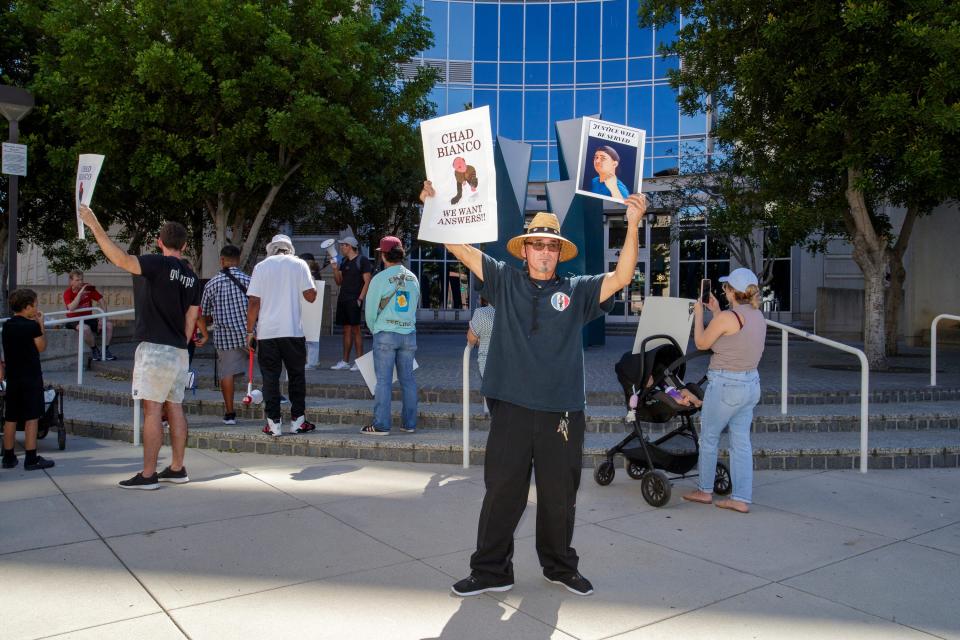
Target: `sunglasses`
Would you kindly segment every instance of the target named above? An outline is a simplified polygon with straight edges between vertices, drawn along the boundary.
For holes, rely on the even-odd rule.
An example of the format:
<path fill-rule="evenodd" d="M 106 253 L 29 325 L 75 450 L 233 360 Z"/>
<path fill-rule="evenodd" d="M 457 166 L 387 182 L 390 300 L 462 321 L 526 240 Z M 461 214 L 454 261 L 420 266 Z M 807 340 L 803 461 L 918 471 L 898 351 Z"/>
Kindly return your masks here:
<path fill-rule="evenodd" d="M 537 252 L 548 251 L 558 253 L 561 248 L 561 242 L 556 242 L 530 241 L 532 242 L 524 242 L 525 246 L 531 247 Z"/>

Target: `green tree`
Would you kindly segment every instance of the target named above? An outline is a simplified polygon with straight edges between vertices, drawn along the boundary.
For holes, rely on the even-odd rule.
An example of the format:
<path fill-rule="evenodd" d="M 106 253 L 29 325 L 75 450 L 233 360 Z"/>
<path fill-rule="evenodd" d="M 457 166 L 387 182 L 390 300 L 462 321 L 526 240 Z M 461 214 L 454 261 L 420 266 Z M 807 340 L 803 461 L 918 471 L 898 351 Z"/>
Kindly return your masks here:
<path fill-rule="evenodd" d="M 356 155 L 372 149 L 385 164 L 402 159 L 390 157 L 396 136 L 430 111 L 426 98 L 436 76 L 427 69 L 410 79 L 401 78 L 398 66 L 429 45 L 430 35 L 421 12 L 406 10 L 404 0 L 146 0 L 119 2 L 108 0 L 23 0 L 17 6 L 45 36 L 31 85 L 38 98 L 49 105 L 49 117 L 59 129 L 47 143 L 51 164 L 71 177 L 79 146 L 108 156 L 96 196 L 99 203 L 104 181 L 128 196 L 108 213 L 123 213 L 135 226 L 137 209 L 180 211 L 180 217 L 195 220 L 194 210 L 202 207 L 213 227 L 218 248 L 228 241 L 242 245 L 243 261 L 256 250 L 261 228 L 273 226 L 291 212 L 274 210 L 280 193 L 294 181 L 315 193 L 325 193 L 348 166 L 377 164 Z M 152 222 L 156 216 L 139 217 Z"/>
<path fill-rule="evenodd" d="M 709 107 L 717 110 L 716 136 L 731 147 L 739 166 L 763 180 L 763 190 L 782 211 L 810 211 L 820 218 L 810 228 L 821 229 L 839 220 L 865 283 L 865 350 L 872 368 L 884 368 L 886 352 L 895 350 L 896 322 L 905 274 L 902 260 L 916 219 L 942 201 L 956 197 L 960 186 L 960 70 L 955 63 L 960 50 L 960 4 L 929 0 L 870 2 L 813 0 L 802 4 L 767 0 L 641 0 L 641 25 L 664 25 L 682 13 L 683 25 L 669 51 L 680 54 L 684 65 L 670 75 L 682 109 L 689 114 Z M 887 212 L 892 206 L 906 209 L 902 223 L 896 230 Z"/>

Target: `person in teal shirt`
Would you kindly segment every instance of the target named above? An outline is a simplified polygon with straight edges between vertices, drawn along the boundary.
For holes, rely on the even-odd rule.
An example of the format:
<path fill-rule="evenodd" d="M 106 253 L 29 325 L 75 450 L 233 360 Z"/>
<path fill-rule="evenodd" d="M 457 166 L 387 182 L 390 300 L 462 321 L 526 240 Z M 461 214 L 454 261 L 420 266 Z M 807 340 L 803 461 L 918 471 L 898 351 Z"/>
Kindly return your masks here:
<path fill-rule="evenodd" d="M 393 372 L 395 367 L 401 387 L 402 411 L 401 431 L 408 433 L 416 432 L 418 394 L 413 369 L 416 346 L 416 313 L 420 297 L 420 287 L 416 276 L 402 264 L 405 254 L 401 241 L 393 236 L 387 236 L 380 240 L 378 251 L 384 267 L 371 281 L 367 291 L 365 314 L 366 322 L 373 335 L 373 353 L 376 376 L 374 415 L 373 423 L 362 428 L 361 433 L 369 435 L 388 435 L 391 428 L 391 403 Z"/>

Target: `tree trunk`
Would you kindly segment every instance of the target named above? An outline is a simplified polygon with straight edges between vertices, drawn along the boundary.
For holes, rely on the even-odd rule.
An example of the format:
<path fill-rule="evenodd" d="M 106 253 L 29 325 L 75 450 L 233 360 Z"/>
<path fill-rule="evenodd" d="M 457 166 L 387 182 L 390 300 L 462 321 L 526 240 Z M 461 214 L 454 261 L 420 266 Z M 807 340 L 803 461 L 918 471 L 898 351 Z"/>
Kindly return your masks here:
<path fill-rule="evenodd" d="M 303 165 L 298 162 L 292 166 L 278 184 L 272 185 L 268 191 L 254 219 L 246 239 L 241 250 L 240 264 L 246 264 L 252 254 L 260 232 L 261 227 L 275 200 L 279 192 L 292 175 Z"/>

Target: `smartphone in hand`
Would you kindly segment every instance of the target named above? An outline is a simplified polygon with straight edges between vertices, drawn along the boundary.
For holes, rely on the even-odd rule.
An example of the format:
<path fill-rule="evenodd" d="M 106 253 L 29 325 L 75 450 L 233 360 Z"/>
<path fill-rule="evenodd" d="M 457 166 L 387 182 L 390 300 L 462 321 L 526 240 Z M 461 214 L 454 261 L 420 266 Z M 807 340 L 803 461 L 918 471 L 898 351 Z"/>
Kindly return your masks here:
<path fill-rule="evenodd" d="M 711 279 L 701 279 L 700 297 L 700 301 L 705 305 L 709 303 L 711 292 Z"/>

